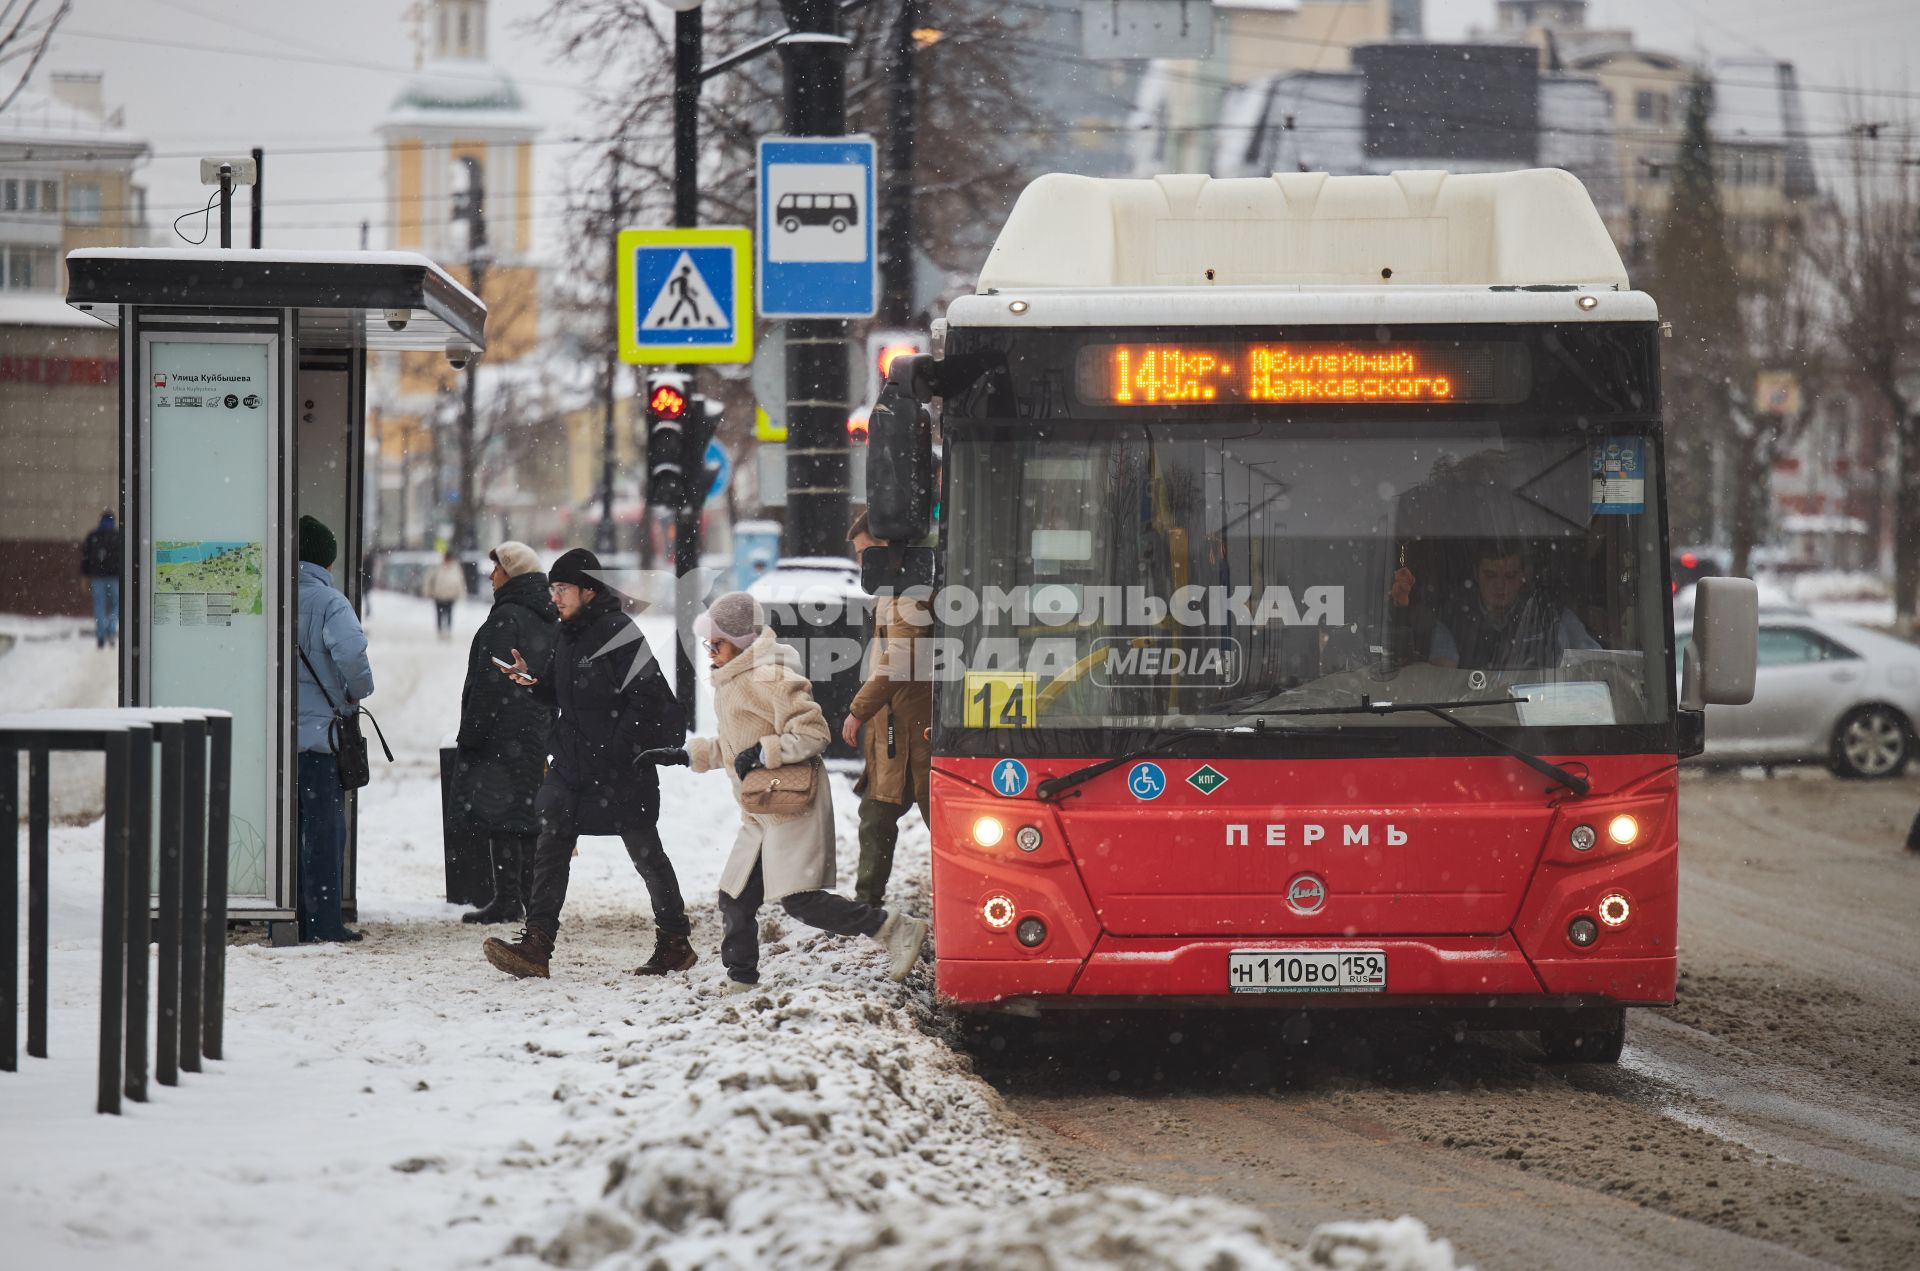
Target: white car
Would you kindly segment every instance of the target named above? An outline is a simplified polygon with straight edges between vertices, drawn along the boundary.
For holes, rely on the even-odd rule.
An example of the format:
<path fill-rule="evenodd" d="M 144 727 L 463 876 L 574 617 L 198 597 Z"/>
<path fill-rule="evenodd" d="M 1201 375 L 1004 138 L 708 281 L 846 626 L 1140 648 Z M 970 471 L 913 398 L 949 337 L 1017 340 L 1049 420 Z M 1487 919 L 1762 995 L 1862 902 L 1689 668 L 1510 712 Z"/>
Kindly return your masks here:
<path fill-rule="evenodd" d="M 1824 763 L 1841 777 L 1872 779 L 1899 776 L 1912 756 L 1920 713 L 1920 647 L 1864 628 L 1818 619 L 1802 611 L 1763 607 L 1759 618 L 1756 690 L 1750 705 L 1707 707 L 1706 748 L 1699 761 L 1711 764 L 1757 764 Z M 1691 635 L 1691 622 L 1676 622 L 1676 653 L 1683 651 Z"/>

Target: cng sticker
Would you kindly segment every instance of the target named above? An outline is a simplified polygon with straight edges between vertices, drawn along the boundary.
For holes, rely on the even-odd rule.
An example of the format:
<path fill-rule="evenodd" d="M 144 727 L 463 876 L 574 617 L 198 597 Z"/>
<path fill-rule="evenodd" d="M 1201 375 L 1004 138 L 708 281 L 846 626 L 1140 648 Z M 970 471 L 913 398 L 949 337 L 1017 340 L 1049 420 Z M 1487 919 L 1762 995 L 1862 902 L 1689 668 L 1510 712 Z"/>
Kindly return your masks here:
<path fill-rule="evenodd" d="M 1187 776 L 1186 782 L 1205 795 L 1211 795 L 1227 782 L 1227 776 L 1209 764 L 1205 764 Z"/>
<path fill-rule="evenodd" d="M 965 702 L 963 727 L 1028 728 L 1035 726 L 1034 705 L 1036 678 L 1032 672 L 967 672 L 965 679 Z"/>

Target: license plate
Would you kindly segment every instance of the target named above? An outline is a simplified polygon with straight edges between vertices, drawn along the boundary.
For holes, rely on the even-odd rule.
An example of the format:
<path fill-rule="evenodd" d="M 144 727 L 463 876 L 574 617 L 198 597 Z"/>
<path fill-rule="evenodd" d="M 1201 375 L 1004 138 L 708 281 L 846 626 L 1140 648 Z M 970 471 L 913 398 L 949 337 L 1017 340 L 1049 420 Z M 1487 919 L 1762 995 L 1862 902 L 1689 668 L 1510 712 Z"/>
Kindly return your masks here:
<path fill-rule="evenodd" d="M 1235 951 L 1229 952 L 1228 977 L 1230 990 L 1237 993 L 1350 992 L 1382 992 L 1386 986 L 1387 954 L 1383 950 Z"/>

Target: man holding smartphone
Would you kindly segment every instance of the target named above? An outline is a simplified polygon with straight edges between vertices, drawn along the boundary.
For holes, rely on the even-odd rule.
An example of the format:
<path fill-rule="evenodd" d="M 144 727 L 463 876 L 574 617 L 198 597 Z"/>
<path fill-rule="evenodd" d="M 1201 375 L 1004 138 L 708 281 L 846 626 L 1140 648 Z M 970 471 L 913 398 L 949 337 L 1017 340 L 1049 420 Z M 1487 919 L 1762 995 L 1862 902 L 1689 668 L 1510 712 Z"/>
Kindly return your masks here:
<path fill-rule="evenodd" d="M 564 553 L 549 570 L 550 592 L 561 622 L 552 658 L 544 666 L 530 663 L 525 649 L 510 650 L 511 663 L 498 671 L 559 710 L 551 742 L 552 763 L 535 801 L 540 825 L 524 929 L 516 942 L 488 938 L 483 951 L 492 965 L 513 976 L 548 978 L 575 845 L 580 835 L 619 835 L 650 896 L 655 920 L 655 947 L 634 974 L 652 976 L 687 970 L 697 961 L 689 941 L 690 927 L 677 878 L 658 835 L 659 787 L 655 768 L 635 762 L 644 750 L 682 744 L 685 733 L 676 699 L 644 637 L 600 576 L 602 567 L 592 552 L 577 548 Z"/>

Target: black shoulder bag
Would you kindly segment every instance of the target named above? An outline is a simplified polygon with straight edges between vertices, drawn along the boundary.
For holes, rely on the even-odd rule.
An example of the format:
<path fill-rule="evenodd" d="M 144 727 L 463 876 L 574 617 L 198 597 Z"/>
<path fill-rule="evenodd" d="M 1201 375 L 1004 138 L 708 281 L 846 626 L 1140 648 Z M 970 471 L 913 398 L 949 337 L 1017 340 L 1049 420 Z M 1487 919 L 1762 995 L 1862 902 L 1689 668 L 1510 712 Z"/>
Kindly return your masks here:
<path fill-rule="evenodd" d="M 355 706 L 350 714 L 343 714 L 333 701 L 304 650 L 296 640 L 296 650 L 334 715 L 328 730 L 328 740 L 336 756 L 339 784 L 345 790 L 356 790 L 370 783 L 370 763 L 367 744 L 359 722 L 359 715 L 365 715 L 373 724 L 387 761 L 393 763 L 393 756 L 375 717 L 362 706 Z"/>

